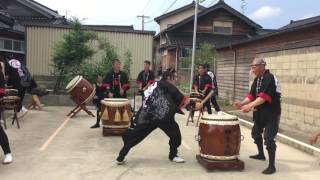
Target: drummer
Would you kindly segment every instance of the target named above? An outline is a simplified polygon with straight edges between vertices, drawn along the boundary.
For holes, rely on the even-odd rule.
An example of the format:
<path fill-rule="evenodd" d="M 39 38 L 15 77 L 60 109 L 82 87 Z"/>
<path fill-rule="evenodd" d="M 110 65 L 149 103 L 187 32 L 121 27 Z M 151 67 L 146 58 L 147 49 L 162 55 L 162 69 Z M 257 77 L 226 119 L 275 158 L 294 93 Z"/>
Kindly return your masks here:
<path fill-rule="evenodd" d="M 150 61 L 146 60 L 145 62 L 144 60 L 144 70 L 141 71 L 138 75 L 136 82 L 139 88 L 139 92 L 142 92 L 142 96 L 144 97 L 144 95 L 143 93 L 151 84 L 155 82 L 155 78 L 154 74 L 150 69 Z"/>
<path fill-rule="evenodd" d="M 112 63 L 112 71 L 108 73 L 107 74 L 104 79 L 103 81 L 103 85 L 102 86 L 106 89 L 108 98 L 125 98 L 127 97 L 126 92 L 130 87 L 130 86 L 127 74 L 124 72 L 120 70 L 121 66 L 121 62 L 119 59 L 115 59 Z"/>
<path fill-rule="evenodd" d="M 278 79 L 266 69 L 266 62 L 262 59 L 255 58 L 252 63 L 251 68 L 252 72 L 256 75 L 250 91 L 247 97 L 241 102 L 235 102 L 234 105 L 239 109 L 246 113 L 254 109 L 253 115 L 254 125 L 251 134 L 258 149 L 258 154 L 250 156 L 250 158 L 260 160 L 266 160 L 263 149 L 263 137 L 265 142 L 264 143 L 268 152 L 269 158 L 269 164 L 267 168 L 261 173 L 266 174 L 272 174 L 276 172 L 275 163 L 275 157 L 276 147 L 275 138 L 277 134 L 279 128 L 279 124 L 281 111 L 281 105 L 280 103 L 281 93 Z M 264 134 L 262 139 L 262 133 Z"/>
<path fill-rule="evenodd" d="M 5 155 L 3 162 L 3 164 L 8 164 L 12 162 L 13 160 L 13 159 L 10 148 L 9 143 L 9 141 L 7 136 L 1 125 L 0 126 L 0 144 L 2 148 Z M 4 76 L 3 76 L 4 74 L 1 69 L 0 78 L 0 97 L 2 98 L 4 96 L 5 92 L 5 87 L 4 89 L 5 83 Z M 1 112 L 0 115 L 2 114 Z"/>
<path fill-rule="evenodd" d="M 195 91 L 205 95 L 205 96 L 209 94 L 212 89 L 212 82 L 211 78 L 206 72 L 206 66 L 203 64 L 199 64 L 198 67 L 198 73 L 199 73 L 195 78 L 193 84 L 193 88 Z M 210 102 L 210 97 L 204 104 L 205 107 L 207 108 L 208 114 L 212 114 L 212 112 Z"/>
<path fill-rule="evenodd" d="M 217 100 L 218 92 L 218 87 L 216 77 L 217 76 L 213 73 L 215 72 L 210 71 L 210 66 L 207 62 L 207 64 L 205 64 L 207 73 L 210 77 L 212 81 L 212 90 L 213 88 L 214 93 L 211 98 L 211 102 L 214 107 L 214 108 L 217 113 L 218 114 L 222 114 L 221 110 L 218 104 L 216 98 Z"/>
<path fill-rule="evenodd" d="M 22 62 L 13 58 L 6 63 L 5 72 L 6 70 L 5 74 L 8 78 L 7 81 L 7 85 L 13 86 L 13 89 L 17 89 L 18 91 L 18 97 L 20 97 L 20 99 L 18 107 L 18 118 L 20 118 L 24 116 L 28 111 L 22 104 L 25 95 L 26 89 L 30 86 L 31 80 L 32 79 L 30 73 L 26 67 L 26 66 L 22 64 Z"/>
<path fill-rule="evenodd" d="M 95 88 L 95 95 L 93 99 L 93 105 L 94 103 L 97 109 L 96 116 L 96 123 L 90 128 L 99 128 L 100 126 L 101 110 L 101 105 L 100 101 L 103 100 L 104 96 L 105 96 L 103 86 L 102 88 L 103 78 L 101 75 L 98 75 L 96 79 Z"/>
<path fill-rule="evenodd" d="M 179 127 L 174 118 L 175 113 L 183 113 L 180 108 L 184 107 L 185 105 L 189 104 L 189 99 L 180 92 L 174 85 L 170 83 L 169 77 L 171 76 L 170 72 L 164 72 L 161 80 L 153 84 L 144 92 L 146 97 L 143 103 L 143 105 L 138 112 L 135 119 L 137 125 L 132 129 L 126 131 L 122 137 L 124 142 L 124 144 L 117 158 L 117 164 L 123 164 L 124 160 L 130 149 L 139 143 L 145 138 L 153 131 L 158 128 L 165 132 L 168 137 L 170 138 L 169 143 L 170 148 L 169 157 L 168 157 L 170 161 L 178 163 L 183 163 L 184 159 L 178 156 L 178 148 L 181 143 L 181 133 Z M 202 105 L 198 105 L 199 107 Z"/>

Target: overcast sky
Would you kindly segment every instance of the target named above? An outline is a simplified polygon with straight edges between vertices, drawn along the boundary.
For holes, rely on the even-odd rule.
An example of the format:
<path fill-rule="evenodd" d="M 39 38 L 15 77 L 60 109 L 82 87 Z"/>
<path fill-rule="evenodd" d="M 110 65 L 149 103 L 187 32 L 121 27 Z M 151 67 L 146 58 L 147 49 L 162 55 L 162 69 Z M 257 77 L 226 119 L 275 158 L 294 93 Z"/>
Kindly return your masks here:
<path fill-rule="evenodd" d="M 192 0 L 91 0 L 87 1 L 79 0 L 35 0 L 38 2 L 53 9 L 58 11 L 60 15 L 75 16 L 83 20 L 82 22 L 86 24 L 124 25 L 134 25 L 135 29 L 141 29 L 141 20 L 135 16 L 142 14 L 152 17 L 146 20 L 147 22 L 145 28 L 147 30 L 159 31 L 159 26 L 152 19 L 166 12 L 168 12 L 192 2 Z M 265 28 L 278 28 L 289 23 L 290 20 L 295 20 L 320 15 L 320 0 L 246 0 L 247 4 L 244 14 Z M 237 10 L 241 12 L 241 0 L 225 0 L 225 2 Z M 202 5 L 207 6 L 205 7 L 211 6 L 219 0 L 206 0 Z"/>

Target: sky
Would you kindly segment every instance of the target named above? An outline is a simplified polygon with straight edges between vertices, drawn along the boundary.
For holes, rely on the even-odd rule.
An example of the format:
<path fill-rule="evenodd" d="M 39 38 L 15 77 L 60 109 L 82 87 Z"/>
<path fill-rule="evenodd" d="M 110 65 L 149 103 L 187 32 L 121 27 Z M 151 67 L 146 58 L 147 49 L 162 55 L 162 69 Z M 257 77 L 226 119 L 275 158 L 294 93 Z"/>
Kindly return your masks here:
<path fill-rule="evenodd" d="M 116 25 L 134 25 L 135 29 L 140 30 L 142 27 L 141 19 L 137 18 L 138 15 L 145 15 L 151 18 L 146 19 L 145 30 L 159 31 L 159 27 L 157 23 L 153 21 L 153 18 L 183 6 L 192 2 L 192 0 L 93 0 L 87 1 L 81 0 L 35 0 L 38 2 L 52 9 L 57 10 L 59 14 L 68 17 L 76 17 L 81 20 L 83 24 Z M 292 20 L 302 19 L 320 15 L 320 0 L 245 0 L 246 4 L 244 14 L 264 28 L 269 29 L 275 29 L 283 26 L 287 24 Z M 225 2 L 235 9 L 241 12 L 242 0 L 225 0 Z M 219 0 L 205 0 L 202 4 L 203 6 L 208 7 L 213 5 Z"/>

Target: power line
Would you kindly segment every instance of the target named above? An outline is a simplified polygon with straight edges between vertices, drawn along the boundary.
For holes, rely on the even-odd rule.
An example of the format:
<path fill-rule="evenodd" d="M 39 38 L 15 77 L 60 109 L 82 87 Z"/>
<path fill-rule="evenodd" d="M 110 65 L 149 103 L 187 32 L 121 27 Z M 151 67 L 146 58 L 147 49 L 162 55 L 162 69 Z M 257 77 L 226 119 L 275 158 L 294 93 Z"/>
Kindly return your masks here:
<path fill-rule="evenodd" d="M 207 6 L 210 7 L 215 4 L 218 0 L 214 0 Z"/>
<path fill-rule="evenodd" d="M 178 0 L 174 0 L 169 6 L 162 14 L 167 13 L 165 12 L 169 12 L 167 11 L 171 9 L 169 8 L 173 8 L 172 7 L 177 1 Z M 152 19 L 148 21 L 147 21 L 144 23 L 149 23 L 154 21 L 153 18 L 155 17 L 152 17 Z M 160 5 L 160 7 L 161 7 L 161 6 Z M 157 10 L 158 10 L 158 9 L 157 8 Z M 160 10 L 160 9 L 159 8 L 159 10 Z"/>
<path fill-rule="evenodd" d="M 174 2 L 168 7 L 166 11 L 164 11 L 164 13 L 168 12 L 168 11 L 177 1 L 178 0 L 174 0 Z"/>
<path fill-rule="evenodd" d="M 143 14 L 146 9 L 150 3 L 152 1 L 150 0 L 146 3 L 146 4 L 142 11 L 141 10 L 140 14 Z"/>
<path fill-rule="evenodd" d="M 158 12 L 162 11 L 163 7 L 167 7 L 165 6 L 169 3 L 168 2 L 170 3 L 170 1 L 166 0 L 167 1 L 163 1 L 165 2 L 158 6 L 160 8 L 158 8 L 154 11 L 151 13 L 148 14 L 152 16 L 152 17 L 156 17 L 158 14 Z"/>

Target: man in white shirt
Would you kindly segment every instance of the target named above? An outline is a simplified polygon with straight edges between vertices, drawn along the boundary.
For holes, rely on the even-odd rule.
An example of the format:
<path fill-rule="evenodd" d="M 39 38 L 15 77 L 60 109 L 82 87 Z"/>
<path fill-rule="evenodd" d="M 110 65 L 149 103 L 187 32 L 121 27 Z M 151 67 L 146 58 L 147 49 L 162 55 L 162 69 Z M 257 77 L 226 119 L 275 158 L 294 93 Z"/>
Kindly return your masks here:
<path fill-rule="evenodd" d="M 214 93 L 211 98 L 211 102 L 214 107 L 215 110 L 219 115 L 221 112 L 220 108 L 216 100 L 216 96 L 218 95 L 218 88 L 215 74 L 211 71 L 210 71 L 209 67 L 210 68 L 209 64 L 206 64 L 206 68 L 207 74 L 211 77 L 212 83 L 212 89 L 214 92 Z"/>

